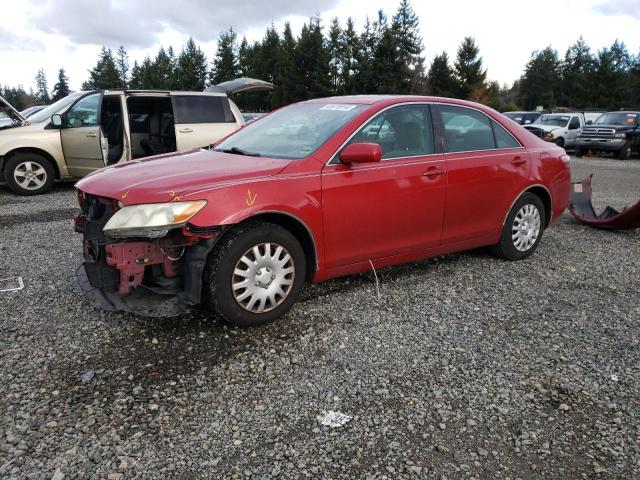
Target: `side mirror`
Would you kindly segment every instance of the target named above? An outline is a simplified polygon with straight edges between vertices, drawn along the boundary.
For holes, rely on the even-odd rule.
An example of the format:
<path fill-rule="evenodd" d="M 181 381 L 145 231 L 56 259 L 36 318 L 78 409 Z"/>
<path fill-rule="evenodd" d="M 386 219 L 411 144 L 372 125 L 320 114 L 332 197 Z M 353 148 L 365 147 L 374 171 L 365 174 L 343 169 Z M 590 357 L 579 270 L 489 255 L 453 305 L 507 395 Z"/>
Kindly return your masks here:
<path fill-rule="evenodd" d="M 53 116 L 52 114 L 51 121 L 52 125 L 58 128 L 62 127 L 63 122 L 60 114 L 54 114 Z"/>
<path fill-rule="evenodd" d="M 362 142 L 360 143 L 354 143 L 346 146 L 340 153 L 339 157 L 342 163 L 348 164 L 355 163 L 367 163 L 380 161 L 382 157 L 382 153 L 381 146 L 376 143 L 368 143 Z"/>

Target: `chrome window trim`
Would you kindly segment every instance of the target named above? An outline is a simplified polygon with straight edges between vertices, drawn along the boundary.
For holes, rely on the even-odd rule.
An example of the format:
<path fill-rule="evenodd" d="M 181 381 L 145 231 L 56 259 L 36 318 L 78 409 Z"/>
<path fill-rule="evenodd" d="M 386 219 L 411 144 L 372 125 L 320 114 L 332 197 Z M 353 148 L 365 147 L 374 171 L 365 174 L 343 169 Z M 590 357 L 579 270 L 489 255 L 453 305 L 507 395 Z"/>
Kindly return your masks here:
<path fill-rule="evenodd" d="M 329 158 L 329 159 L 325 164 L 325 166 L 336 165 L 341 165 L 341 162 L 332 163 L 336 158 L 337 154 L 349 143 L 349 141 L 365 127 L 367 123 L 375 117 L 392 108 L 409 105 L 426 106 L 433 104 L 433 102 L 401 102 L 386 107 L 373 113 L 366 119 L 363 122 L 334 152 Z M 380 160 L 385 162 L 391 160 L 419 157 L 433 155 L 443 155 L 440 153 L 433 153 L 431 154 L 425 154 L 408 156 L 387 158 Z M 433 119 L 430 114 L 431 118 L 432 127 L 433 129 Z M 434 139 L 434 149 L 435 147 L 435 137 Z"/>
<path fill-rule="evenodd" d="M 511 135 L 519 146 L 513 147 L 497 148 L 493 149 L 473 150 L 454 152 L 446 152 L 404 157 L 398 157 L 388 158 L 380 161 L 398 160 L 396 159 L 409 158 L 434 155 L 450 155 L 468 153 L 484 152 L 502 150 L 525 150 L 526 148 L 522 144 L 506 127 L 496 120 L 491 117 L 481 110 L 475 107 L 444 102 L 436 102 L 431 101 L 427 102 L 404 102 L 393 104 L 375 112 L 364 121 L 359 128 L 354 131 L 333 153 L 325 164 L 325 166 L 340 165 L 340 162 L 332 163 L 336 160 L 336 156 L 369 121 L 376 116 L 394 107 L 406 105 L 422 105 L 426 106 L 433 105 L 440 105 L 467 108 L 476 111 L 489 118 L 489 120 L 495 122 Z M 431 120 L 433 126 L 433 114 L 431 114 Z"/>
<path fill-rule="evenodd" d="M 494 132 L 494 141 L 496 141 L 496 148 L 492 149 L 473 150 L 454 152 L 443 152 L 443 154 L 463 153 L 467 153 L 485 151 L 503 150 L 518 149 L 526 149 L 519 140 L 503 125 L 495 119 L 479 109 L 471 106 L 453 104 L 449 103 L 441 102 L 434 102 L 431 104 L 438 105 L 451 106 L 460 108 L 464 108 L 468 109 L 473 110 L 483 115 L 488 118 L 490 123 L 493 121 L 505 130 L 515 141 L 520 147 L 508 147 L 498 148 Z"/>

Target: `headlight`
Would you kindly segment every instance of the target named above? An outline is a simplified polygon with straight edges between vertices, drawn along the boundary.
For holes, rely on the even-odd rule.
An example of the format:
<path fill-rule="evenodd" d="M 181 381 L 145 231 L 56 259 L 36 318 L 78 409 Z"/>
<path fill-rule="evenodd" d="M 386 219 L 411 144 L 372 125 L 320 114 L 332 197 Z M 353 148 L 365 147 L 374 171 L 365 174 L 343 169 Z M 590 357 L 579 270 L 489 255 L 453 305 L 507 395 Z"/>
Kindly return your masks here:
<path fill-rule="evenodd" d="M 554 137 L 553 133 L 549 132 L 545 134 L 543 138 L 545 140 L 550 140 L 554 139 Z"/>
<path fill-rule="evenodd" d="M 626 138 L 626 133 L 615 133 L 614 137 L 617 138 L 622 139 Z"/>
<path fill-rule="evenodd" d="M 103 229 L 106 234 L 113 238 L 130 237 L 137 237 L 158 238 L 166 235 L 169 230 L 183 226 L 199 211 L 206 205 L 206 200 L 187 202 L 175 202 L 156 204 L 146 204 L 126 206 L 117 211 L 109 220 Z"/>

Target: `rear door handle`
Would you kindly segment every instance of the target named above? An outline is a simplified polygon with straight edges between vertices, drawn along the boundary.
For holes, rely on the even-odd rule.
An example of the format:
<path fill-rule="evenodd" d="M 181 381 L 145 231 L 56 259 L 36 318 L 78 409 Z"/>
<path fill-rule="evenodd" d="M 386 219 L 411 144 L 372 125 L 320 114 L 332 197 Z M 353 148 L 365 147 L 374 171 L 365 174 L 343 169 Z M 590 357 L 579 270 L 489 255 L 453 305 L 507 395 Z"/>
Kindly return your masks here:
<path fill-rule="evenodd" d="M 193 129 L 189 128 L 181 128 L 183 129 L 179 129 L 179 133 L 192 133 L 193 131 Z"/>
<path fill-rule="evenodd" d="M 93 132 L 90 132 L 85 135 L 89 138 L 95 138 L 97 137 L 97 133 Z"/>
<path fill-rule="evenodd" d="M 517 156 L 513 158 L 514 159 L 510 162 L 514 165 L 518 166 L 523 164 L 526 163 L 526 159 L 519 156 Z"/>
<path fill-rule="evenodd" d="M 442 175 L 446 172 L 445 171 L 439 168 L 435 167 L 432 167 L 422 174 L 424 175 L 422 176 L 433 177 Z"/>

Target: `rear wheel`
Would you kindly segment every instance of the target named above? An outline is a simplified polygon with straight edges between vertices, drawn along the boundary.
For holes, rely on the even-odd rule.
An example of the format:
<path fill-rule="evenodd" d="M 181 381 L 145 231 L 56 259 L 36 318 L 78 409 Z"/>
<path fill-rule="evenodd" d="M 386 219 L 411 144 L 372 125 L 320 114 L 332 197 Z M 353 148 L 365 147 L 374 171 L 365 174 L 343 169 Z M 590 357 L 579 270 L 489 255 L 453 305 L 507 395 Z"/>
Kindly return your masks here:
<path fill-rule="evenodd" d="M 55 177 L 55 170 L 49 161 L 40 155 L 31 153 L 18 153 L 11 157 L 7 162 L 5 166 L 4 173 L 5 180 L 7 184 L 15 193 L 26 196 L 43 194 L 51 189 L 54 183 Z"/>
<path fill-rule="evenodd" d="M 299 295 L 306 277 L 306 261 L 304 251 L 297 239 L 289 231 L 278 225 L 267 223 L 252 223 L 238 227 L 223 237 L 209 259 L 205 284 L 205 302 L 211 309 L 233 325 L 242 326 L 258 325 L 277 319 L 289 310 Z"/>
<path fill-rule="evenodd" d="M 582 149 L 578 148 L 576 148 L 574 153 L 576 157 L 583 157 L 584 155 L 584 151 Z"/>
<path fill-rule="evenodd" d="M 503 258 L 514 261 L 526 258 L 533 254 L 540 242 L 546 222 L 544 206 L 539 197 L 533 193 L 527 192 L 518 199 L 507 216 L 499 242 L 494 248 L 494 253 Z"/>
<path fill-rule="evenodd" d="M 632 150 L 631 143 L 627 142 L 618 153 L 618 158 L 622 160 L 626 160 L 630 158 L 631 156 Z"/>

